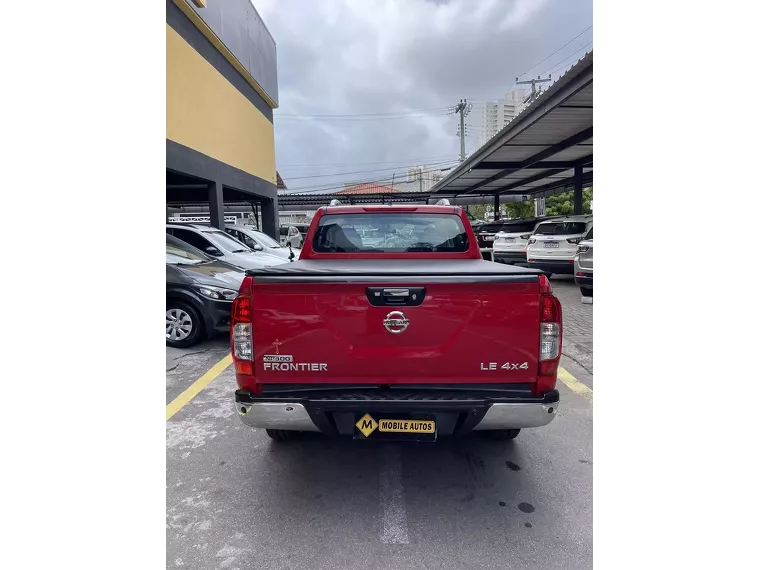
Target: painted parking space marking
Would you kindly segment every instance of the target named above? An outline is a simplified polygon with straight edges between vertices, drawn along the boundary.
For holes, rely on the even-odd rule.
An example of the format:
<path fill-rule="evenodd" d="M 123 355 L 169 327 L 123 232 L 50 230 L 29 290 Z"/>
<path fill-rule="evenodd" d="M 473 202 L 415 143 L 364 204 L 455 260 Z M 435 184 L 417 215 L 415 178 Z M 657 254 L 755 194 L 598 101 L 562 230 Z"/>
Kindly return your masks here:
<path fill-rule="evenodd" d="M 593 390 L 578 380 L 564 368 L 559 367 L 558 372 L 558 379 L 573 391 L 585 398 L 592 406 L 593 400 Z"/>
<path fill-rule="evenodd" d="M 166 419 L 167 421 L 180 410 L 196 396 L 217 377 L 232 363 L 232 357 L 230 353 L 217 363 L 171 402 L 166 407 Z"/>

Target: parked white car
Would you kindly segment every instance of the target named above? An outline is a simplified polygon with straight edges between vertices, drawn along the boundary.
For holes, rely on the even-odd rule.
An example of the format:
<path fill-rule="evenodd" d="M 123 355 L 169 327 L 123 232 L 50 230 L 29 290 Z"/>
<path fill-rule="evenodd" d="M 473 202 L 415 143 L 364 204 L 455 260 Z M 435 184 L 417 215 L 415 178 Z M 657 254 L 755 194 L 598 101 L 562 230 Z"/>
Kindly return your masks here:
<path fill-rule="evenodd" d="M 193 246 L 207 254 L 243 269 L 258 269 L 287 263 L 288 260 L 262 252 L 255 251 L 226 233 L 214 227 L 191 224 L 167 224 L 166 229 L 167 233 Z"/>
<path fill-rule="evenodd" d="M 495 234 L 492 251 L 493 261 L 506 264 L 526 264 L 527 260 L 526 252 L 528 240 L 541 220 L 533 218 L 534 219 L 526 219 L 503 221 L 502 230 Z"/>
<path fill-rule="evenodd" d="M 261 251 L 267 254 L 276 256 L 288 261 L 290 260 L 290 248 L 282 245 L 262 231 L 253 228 L 249 226 L 239 225 L 225 225 L 225 232 L 246 245 L 255 251 Z M 292 252 L 294 256 L 293 261 L 299 258 L 300 252 L 299 248 L 293 247 Z"/>
<path fill-rule="evenodd" d="M 592 228 L 592 215 L 582 215 L 580 216 L 570 216 L 548 220 L 541 223 L 536 227 L 532 236 L 528 241 L 527 250 L 527 267 L 541 269 L 549 276 L 553 274 L 559 274 L 574 275 L 574 260 L 578 245 Z"/>

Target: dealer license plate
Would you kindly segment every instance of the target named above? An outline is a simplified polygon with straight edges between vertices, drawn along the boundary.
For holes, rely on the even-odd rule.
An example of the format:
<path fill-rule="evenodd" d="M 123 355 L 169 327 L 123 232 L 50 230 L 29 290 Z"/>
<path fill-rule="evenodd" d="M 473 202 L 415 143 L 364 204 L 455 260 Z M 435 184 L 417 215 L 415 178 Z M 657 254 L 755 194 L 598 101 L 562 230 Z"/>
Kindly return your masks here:
<path fill-rule="evenodd" d="M 358 419 L 355 425 L 357 429 L 365 438 L 378 439 L 404 439 L 402 435 L 398 436 L 397 434 L 409 434 L 414 439 L 420 439 L 424 440 L 429 439 L 434 440 L 436 435 L 436 422 L 432 419 L 404 418 L 390 417 L 385 418 L 367 413 Z"/>
<path fill-rule="evenodd" d="M 484 241 L 494 241 L 494 236 L 484 236 Z"/>
<path fill-rule="evenodd" d="M 559 246 L 559 242 L 557 241 L 545 241 L 544 243 L 544 247 L 549 248 L 558 248 Z"/>

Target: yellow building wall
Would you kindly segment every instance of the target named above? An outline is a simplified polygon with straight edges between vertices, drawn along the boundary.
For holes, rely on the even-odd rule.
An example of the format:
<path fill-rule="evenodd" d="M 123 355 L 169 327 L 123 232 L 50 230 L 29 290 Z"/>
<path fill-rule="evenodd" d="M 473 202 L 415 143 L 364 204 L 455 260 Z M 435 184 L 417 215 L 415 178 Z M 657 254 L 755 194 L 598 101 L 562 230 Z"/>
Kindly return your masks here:
<path fill-rule="evenodd" d="M 276 174 L 273 124 L 242 94 L 167 24 L 166 55 L 166 84 L 167 138 L 276 185 Z"/>

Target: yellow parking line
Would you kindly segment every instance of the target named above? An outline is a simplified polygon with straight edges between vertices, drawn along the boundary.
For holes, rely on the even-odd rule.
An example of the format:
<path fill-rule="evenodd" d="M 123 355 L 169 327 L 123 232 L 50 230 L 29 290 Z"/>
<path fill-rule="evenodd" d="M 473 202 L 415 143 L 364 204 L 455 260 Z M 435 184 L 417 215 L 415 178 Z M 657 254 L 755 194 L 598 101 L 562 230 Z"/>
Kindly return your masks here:
<path fill-rule="evenodd" d="M 565 385 L 575 392 L 587 399 L 592 406 L 593 400 L 593 390 L 578 380 L 566 370 L 560 367 L 558 371 L 558 379 L 562 381 Z"/>
<path fill-rule="evenodd" d="M 218 362 L 169 404 L 166 406 L 166 419 L 168 420 L 190 401 L 227 368 L 232 362 L 232 356 L 229 354 Z"/>

